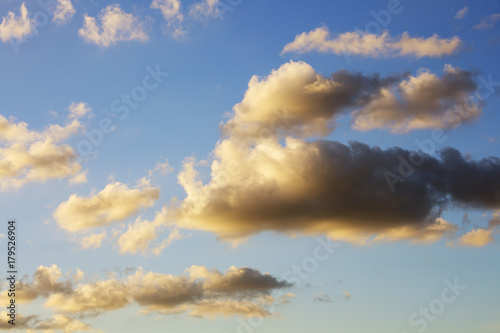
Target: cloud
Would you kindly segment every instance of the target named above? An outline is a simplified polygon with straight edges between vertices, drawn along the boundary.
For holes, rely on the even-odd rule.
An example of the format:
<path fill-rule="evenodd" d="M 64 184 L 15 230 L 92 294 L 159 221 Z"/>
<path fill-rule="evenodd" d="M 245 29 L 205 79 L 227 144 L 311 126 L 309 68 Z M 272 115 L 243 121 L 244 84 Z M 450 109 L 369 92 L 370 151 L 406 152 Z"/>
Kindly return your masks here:
<path fill-rule="evenodd" d="M 351 298 L 351 294 L 347 291 L 343 291 L 342 294 L 346 299 L 350 299 Z"/>
<path fill-rule="evenodd" d="M 24 2 L 23 2 L 20 8 L 20 15 L 16 15 L 15 13 L 9 11 L 7 16 L 3 17 L 2 21 L 0 24 L 0 39 L 4 42 L 10 41 L 14 39 L 20 40 L 29 35 L 36 30 L 34 23 L 29 17 L 29 14 Z"/>
<path fill-rule="evenodd" d="M 143 313 L 154 312 L 166 314 L 186 313 L 192 316 L 208 317 L 241 315 L 246 316 L 269 316 L 274 315 L 268 310 L 271 305 L 285 304 L 294 295 L 290 294 L 283 298 L 275 298 L 270 295 L 272 291 L 291 287 L 291 284 L 283 280 L 279 280 L 267 273 L 262 273 L 255 269 L 244 267 L 240 268 L 233 266 L 223 273 L 215 269 L 210 270 L 202 266 L 190 266 L 183 275 L 177 276 L 152 272 L 146 272 L 141 268 L 126 277 L 119 279 L 112 275 L 108 279 L 84 283 L 79 282 L 83 277 L 74 277 L 72 281 L 68 274 L 63 282 L 59 267 L 54 265 L 50 268 L 40 266 L 30 283 L 24 283 L 36 297 L 30 297 L 31 301 L 39 297 L 46 298 L 44 306 L 58 312 L 54 319 L 46 324 L 52 323 L 53 329 L 63 329 L 56 326 L 65 327 L 83 325 L 79 322 L 70 323 L 68 316 L 88 317 L 97 315 L 103 312 L 119 309 L 135 303 L 141 307 Z M 49 271 L 48 275 L 41 278 L 39 273 Z"/>
<path fill-rule="evenodd" d="M 157 239 L 161 228 L 165 226 L 166 222 L 167 211 L 164 207 L 160 212 L 157 213 L 153 221 L 143 220 L 139 217 L 134 223 L 129 223 L 127 231 L 119 236 L 118 243 L 120 253 L 129 253 L 134 254 L 140 252 L 145 255 L 151 243 Z M 160 248 L 154 252 L 159 254 Z"/>
<path fill-rule="evenodd" d="M 68 109 L 69 113 L 69 118 L 72 119 L 79 119 L 85 117 L 85 116 L 90 117 L 92 116 L 92 111 L 88 104 L 83 102 L 74 102 L 69 105 Z"/>
<path fill-rule="evenodd" d="M 478 24 L 472 28 L 478 30 L 493 29 L 496 23 L 496 22 L 500 20 L 500 13 L 495 13 L 484 17 Z"/>
<path fill-rule="evenodd" d="M 313 51 L 328 53 L 377 57 L 412 56 L 419 58 L 424 57 L 440 57 L 444 55 L 449 55 L 457 51 L 461 44 L 461 40 L 457 36 L 448 39 L 442 38 L 435 34 L 431 37 L 426 38 L 420 37 L 410 37 L 406 31 L 399 37 L 391 37 L 386 30 L 380 35 L 368 33 L 359 30 L 352 32 L 347 32 L 340 34 L 332 38 L 328 29 L 324 26 L 308 32 L 297 35 L 294 41 L 286 45 L 282 50 L 282 54 L 293 52 L 301 54 Z"/>
<path fill-rule="evenodd" d="M 189 14 L 190 16 L 197 20 L 203 20 L 216 18 L 220 18 L 220 7 L 221 5 L 220 0 L 203 0 L 200 2 L 195 3 L 190 7 Z"/>
<path fill-rule="evenodd" d="M 316 302 L 331 303 L 332 301 L 332 299 L 327 295 L 321 292 L 319 292 L 315 295 L 314 296 L 314 301 Z"/>
<path fill-rule="evenodd" d="M 98 16 L 100 23 L 100 27 L 95 18 L 84 14 L 84 25 L 78 32 L 80 36 L 88 43 L 94 43 L 101 47 L 108 47 L 122 41 L 139 41 L 143 42 L 148 40 L 147 28 L 143 22 L 137 17 L 132 14 L 124 12 L 118 4 L 112 4 L 101 10 Z"/>
<path fill-rule="evenodd" d="M 417 76 L 411 76 L 399 82 L 397 86 L 383 88 L 378 95 L 370 101 L 362 108 L 354 112 L 354 128 L 359 130 L 388 129 L 395 133 L 404 133 L 415 129 L 436 128 L 454 128 L 463 123 L 471 122 L 477 119 L 481 113 L 483 104 L 473 97 L 477 86 L 472 77 L 472 73 L 446 64 L 442 78 L 424 69 L 420 70 Z"/>
<path fill-rule="evenodd" d="M 61 142 L 78 133 L 83 127 L 78 119 L 68 119 L 65 125 L 52 124 L 39 132 L 28 129 L 28 123 L 18 122 L 12 117 L 8 119 L 0 114 L 0 191 L 16 190 L 28 183 L 35 182 L 43 182 L 51 179 L 73 177 L 80 173 L 82 167 L 77 161 L 77 156 L 73 148 L 66 144 L 61 144 Z"/>
<path fill-rule="evenodd" d="M 482 247 L 492 242 L 493 242 L 493 238 L 492 234 L 494 229 L 489 229 L 475 228 L 462 236 L 458 239 L 456 243 L 463 246 L 478 247 Z"/>
<path fill-rule="evenodd" d="M 68 180 L 69 185 L 75 185 L 85 183 L 87 183 L 87 176 L 88 170 L 84 170 Z"/>
<path fill-rule="evenodd" d="M 106 226 L 116 222 L 122 221 L 138 213 L 143 208 L 147 208 L 152 206 L 159 196 L 159 189 L 151 186 L 147 181 L 144 181 L 135 188 L 130 188 L 126 185 L 118 182 L 113 182 L 107 185 L 103 190 L 98 193 L 93 193 L 88 197 L 81 197 L 76 194 L 72 194 L 67 201 L 61 203 L 53 213 L 54 217 L 62 228 L 69 231 L 74 232 L 85 229 L 101 226 Z"/>
<path fill-rule="evenodd" d="M 91 248 L 95 249 L 100 247 L 102 242 L 106 237 L 106 233 L 102 231 L 102 233 L 88 235 L 82 238 L 80 242 L 82 247 L 82 249 L 86 249 Z"/>
<path fill-rule="evenodd" d="M 54 11 L 54 15 L 52 19 L 53 22 L 59 23 L 63 24 L 69 22 L 76 12 L 71 2 L 71 0 L 57 0 L 57 5 Z"/>
<path fill-rule="evenodd" d="M 153 9 L 158 9 L 161 11 L 164 18 L 166 22 L 166 27 L 165 31 L 171 35 L 175 38 L 181 37 L 185 35 L 186 31 L 183 26 L 184 16 L 182 13 L 182 5 L 180 0 L 153 0 L 150 6 Z"/>
<path fill-rule="evenodd" d="M 33 282 L 27 282 L 23 280 L 16 282 L 16 302 L 22 304 L 30 303 L 40 297 L 48 297 L 51 293 L 67 292 L 72 289 L 72 280 L 66 276 L 66 279 L 62 279 L 64 276 L 56 265 L 53 265 L 49 267 L 39 266 L 33 275 Z M 4 304 L 9 303 L 8 288 L 0 294 L 0 298 Z"/>
<path fill-rule="evenodd" d="M 476 161 L 465 157 L 453 148 L 443 148 L 437 157 L 424 153 L 397 148 L 383 149 L 352 141 L 348 145 L 334 141 L 320 140 L 306 141 L 289 135 L 321 136 L 329 133 L 330 129 L 324 125 L 341 112 L 351 112 L 355 120 L 366 116 L 367 105 L 381 98 L 381 92 L 395 84 L 401 90 L 399 100 L 400 111 L 410 120 L 417 118 L 417 110 L 425 104 L 430 110 L 428 116 L 442 117 L 444 110 L 475 88 L 469 73 L 447 66 L 441 79 L 423 72 L 417 77 L 392 77 L 384 79 L 346 72 L 334 73 L 331 80 L 320 76 L 308 64 L 289 62 L 264 79 L 252 78 L 242 102 L 234 106 L 234 117 L 221 126 L 224 134 L 212 153 L 211 178 L 206 184 L 200 180 L 195 159 L 187 158 L 178 176 L 179 184 L 184 187 L 187 197 L 181 202 L 172 204 L 169 222 L 180 228 L 215 232 L 221 239 L 233 242 L 264 231 L 273 231 L 293 235 L 301 234 L 310 235 L 323 234 L 333 239 L 365 244 L 376 242 L 406 240 L 429 243 L 456 232 L 457 226 L 441 218 L 441 212 L 451 206 L 496 209 L 500 206 L 497 193 L 500 186 L 500 159 L 491 157 Z M 428 127 L 445 127 L 442 123 L 430 121 Z M 386 127 L 395 121 L 388 116 L 385 120 Z M 446 106 L 439 107 L 437 100 L 447 100 Z M 401 125 L 397 121 L 393 128 L 399 129 Z M 269 130 L 261 136 L 263 128 Z"/>
<path fill-rule="evenodd" d="M 468 11 L 468 7 L 466 6 L 461 9 L 457 11 L 456 15 L 453 17 L 456 19 L 460 19 L 464 18 Z"/>
<path fill-rule="evenodd" d="M 461 236 L 458 240 L 448 243 L 448 245 L 452 246 L 456 245 L 472 247 L 483 247 L 489 244 L 494 242 L 493 234 L 495 230 L 500 224 L 500 211 L 497 211 L 492 214 L 492 216 L 488 224 L 488 228 L 474 228 L 470 231 Z"/>
<path fill-rule="evenodd" d="M 442 78 L 425 70 L 421 70 L 417 76 L 406 75 L 381 77 L 377 74 L 370 75 L 342 70 L 333 73 L 330 78 L 320 75 L 309 65 L 303 62 L 294 62 L 290 61 L 266 77 L 261 78 L 253 76 L 242 101 L 234 106 L 234 116 L 222 127 L 223 135 L 244 140 L 269 137 L 277 133 L 304 137 L 328 135 L 335 127 L 335 118 L 340 115 L 352 114 L 355 129 L 364 130 L 376 128 L 387 128 L 394 132 L 406 132 L 414 129 L 433 128 L 451 128 L 463 123 L 475 120 L 482 110 L 482 103 L 473 99 L 473 93 L 477 87 L 472 78 L 473 73 L 446 65 Z"/>

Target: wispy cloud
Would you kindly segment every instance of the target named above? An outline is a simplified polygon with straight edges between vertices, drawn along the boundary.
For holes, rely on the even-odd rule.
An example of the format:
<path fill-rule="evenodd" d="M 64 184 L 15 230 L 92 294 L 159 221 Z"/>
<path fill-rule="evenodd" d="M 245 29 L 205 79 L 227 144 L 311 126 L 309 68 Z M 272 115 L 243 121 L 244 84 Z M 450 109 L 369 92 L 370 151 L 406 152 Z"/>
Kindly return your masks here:
<path fill-rule="evenodd" d="M 328 53 L 377 57 L 412 56 L 419 58 L 424 57 L 439 57 L 451 54 L 458 50 L 461 44 L 461 40 L 457 36 L 450 38 L 442 38 L 435 34 L 429 38 L 419 37 L 410 37 L 406 31 L 400 37 L 391 37 L 387 30 L 379 35 L 369 33 L 361 31 L 346 32 L 332 37 L 327 27 L 323 26 L 309 32 L 297 35 L 294 41 L 286 45 L 282 50 L 282 54 L 293 52 L 301 54 L 313 51 Z"/>

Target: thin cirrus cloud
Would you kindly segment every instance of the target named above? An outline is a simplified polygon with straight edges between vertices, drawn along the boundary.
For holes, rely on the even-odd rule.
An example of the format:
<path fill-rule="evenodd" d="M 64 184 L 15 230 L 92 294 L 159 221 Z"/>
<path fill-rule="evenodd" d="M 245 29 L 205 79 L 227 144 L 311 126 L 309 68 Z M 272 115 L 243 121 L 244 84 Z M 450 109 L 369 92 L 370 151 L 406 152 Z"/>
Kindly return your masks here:
<path fill-rule="evenodd" d="M 294 41 L 286 45 L 282 50 L 282 54 L 289 53 L 305 53 L 315 51 L 324 53 L 328 53 L 379 57 L 412 56 L 419 58 L 424 57 L 439 57 L 451 54 L 458 50 L 462 42 L 457 36 L 448 39 L 442 38 L 435 34 L 429 38 L 417 37 L 410 37 L 406 31 L 400 37 L 393 37 L 386 31 L 379 35 L 369 33 L 361 31 L 346 32 L 332 37 L 327 27 L 323 26 L 309 32 L 305 32 L 296 36 Z"/>
<path fill-rule="evenodd" d="M 271 291 L 289 288 L 293 285 L 285 280 L 280 280 L 269 274 L 247 267 L 231 267 L 225 272 L 194 265 L 186 269 L 184 274 L 179 276 L 153 272 L 146 272 L 141 268 L 119 280 L 114 274 L 107 279 L 90 282 L 81 282 L 88 279 L 81 273 L 74 276 L 63 274 L 58 266 L 54 265 L 50 267 L 39 266 L 34 274 L 31 282 L 23 281 L 19 282 L 19 291 L 26 295 L 30 295 L 30 299 L 22 299 L 25 304 L 40 298 L 45 300 L 44 306 L 53 310 L 59 315 L 81 318 L 95 316 L 105 312 L 120 309 L 132 304 L 140 305 L 142 313 L 175 314 L 185 313 L 191 316 L 201 317 L 232 316 L 237 315 L 266 317 L 276 315 L 269 310 L 272 305 L 284 304 L 295 295 L 290 294 L 280 297 L 271 297 Z M 0 295 L 0 299 L 7 299 L 5 292 Z"/>
<path fill-rule="evenodd" d="M 66 122 L 63 126 L 56 124 L 49 125 L 42 131 L 33 131 L 29 129 L 27 123 L 17 121 L 12 117 L 8 119 L 0 114 L 0 191 L 17 190 L 30 182 L 42 182 L 53 179 L 73 177 L 72 182 L 81 183 L 86 181 L 85 172 L 81 173 L 81 166 L 77 161 L 77 155 L 73 148 L 62 142 L 78 133 L 84 127 L 80 119 L 91 114 L 91 110 L 86 103 L 80 102 L 71 104 L 68 109 L 69 113 Z"/>
<path fill-rule="evenodd" d="M 108 47 L 122 41 L 139 41 L 143 42 L 148 40 L 147 28 L 146 24 L 139 17 L 135 16 L 131 13 L 127 13 L 122 10 L 118 4 L 112 4 L 101 10 L 97 18 L 86 15 L 84 15 L 84 25 L 78 32 L 81 38 L 89 43 L 93 43 L 101 47 Z"/>
<path fill-rule="evenodd" d="M 2 21 L 0 24 L 0 38 L 3 42 L 7 42 L 15 39 L 20 40 L 29 35 L 35 30 L 35 25 L 33 21 L 29 16 L 28 10 L 24 2 L 21 4 L 19 16 L 12 12 L 8 12 L 7 16 L 3 17 Z"/>
<path fill-rule="evenodd" d="M 334 126 L 325 129 L 323 124 L 339 113 L 350 113 L 356 119 L 369 103 L 383 96 L 383 90 L 396 83 L 406 87 L 400 98 L 409 94 L 447 100 L 446 105 L 453 104 L 455 96 L 467 95 L 475 87 L 469 73 L 447 66 L 443 78 L 423 76 L 422 87 L 418 78 L 365 76 L 358 73 L 342 72 L 333 74 L 331 80 L 320 76 L 308 64 L 289 62 L 263 79 L 252 77 L 242 102 L 235 106 L 233 118 L 222 126 L 224 138 L 218 143 L 212 154 L 211 179 L 206 185 L 199 179 L 196 161 L 190 157 L 177 177 L 187 193 L 186 200 L 171 206 L 171 222 L 181 228 L 215 232 L 222 240 L 235 241 L 265 231 L 275 231 L 287 234 L 324 234 L 331 238 L 362 244 L 384 241 L 409 240 L 419 242 L 432 242 L 457 232 L 457 226 L 441 218 L 440 213 L 448 207 L 456 205 L 485 209 L 499 209 L 498 190 L 500 186 L 500 159 L 492 157 L 476 161 L 465 157 L 454 148 L 445 148 L 435 157 L 422 152 L 414 152 L 396 147 L 385 150 L 354 141 L 346 145 L 339 142 L 323 140 L 306 141 L 290 135 L 321 136 L 330 133 Z M 391 188 L 387 174 L 406 174 L 401 165 L 402 160 L 419 161 L 417 166 L 395 188 Z M 406 119 L 415 117 L 410 108 L 400 110 Z M 430 108 L 437 118 L 444 116 L 442 108 Z M 443 127 L 442 123 L 432 121 L 424 128 Z M 390 128 L 395 119 L 389 119 L 384 127 Z M 427 92 L 427 85 L 433 88 Z"/>

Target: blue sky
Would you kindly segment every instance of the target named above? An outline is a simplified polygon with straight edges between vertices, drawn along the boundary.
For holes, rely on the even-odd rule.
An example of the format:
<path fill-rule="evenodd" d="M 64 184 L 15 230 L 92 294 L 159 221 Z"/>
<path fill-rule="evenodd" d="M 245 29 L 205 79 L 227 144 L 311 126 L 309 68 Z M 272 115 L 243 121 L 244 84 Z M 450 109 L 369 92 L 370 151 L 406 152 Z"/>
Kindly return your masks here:
<path fill-rule="evenodd" d="M 500 2 L 496 1 L 328 1 L 168 0 L 115 2 L 55 0 L 47 11 L 36 1 L 0 1 L 0 87 L 0 201 L 3 224 L 1 243 L 7 256 L 7 219 L 16 219 L 18 260 L 17 327 L 19 331 L 185 332 L 202 329 L 207 332 L 331 332 L 499 332 L 498 242 L 500 174 L 498 116 Z M 408 162 L 412 156 L 423 157 L 423 164 L 413 163 L 410 174 L 401 171 L 401 160 Z M 4 312 L 0 329 L 11 329 Z M 431 143 L 436 148 L 426 152 L 419 143 Z M 2 305 L 10 301 L 2 285 Z M 430 307 L 430 318 L 421 314 Z"/>

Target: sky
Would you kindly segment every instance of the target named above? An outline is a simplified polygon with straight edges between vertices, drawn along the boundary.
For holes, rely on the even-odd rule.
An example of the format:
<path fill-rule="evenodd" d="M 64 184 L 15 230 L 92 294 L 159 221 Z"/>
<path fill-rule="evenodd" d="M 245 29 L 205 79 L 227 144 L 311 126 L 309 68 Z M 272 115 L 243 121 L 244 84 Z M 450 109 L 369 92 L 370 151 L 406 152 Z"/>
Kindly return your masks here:
<path fill-rule="evenodd" d="M 0 0 L 0 244 L 2 248 L 0 329 L 24 332 L 196 332 L 254 333 L 289 332 L 500 333 L 499 245 L 500 217 L 499 51 L 500 1 L 399 0 L 369 1 L 156 0 L 150 1 Z M 9 295 L 8 248 L 15 235 L 15 296 Z M 15 322 L 9 317 L 11 300 L 15 301 Z M 9 221 L 15 220 L 15 234 L 9 234 Z"/>

